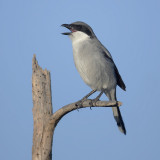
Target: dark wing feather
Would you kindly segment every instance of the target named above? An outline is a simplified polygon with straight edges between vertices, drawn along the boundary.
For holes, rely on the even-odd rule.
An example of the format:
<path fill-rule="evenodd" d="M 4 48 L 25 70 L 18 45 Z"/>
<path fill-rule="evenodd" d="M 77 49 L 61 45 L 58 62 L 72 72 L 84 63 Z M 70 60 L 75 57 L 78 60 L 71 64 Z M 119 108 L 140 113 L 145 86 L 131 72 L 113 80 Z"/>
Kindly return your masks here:
<path fill-rule="evenodd" d="M 126 87 L 122 79 L 120 74 L 119 73 L 118 69 L 117 68 L 115 64 L 115 72 L 117 79 L 117 85 L 125 91 L 126 91 Z"/>
<path fill-rule="evenodd" d="M 112 58 L 108 56 L 108 55 L 105 51 L 101 52 L 103 53 L 105 57 L 111 61 L 114 65 L 116 78 L 117 78 L 117 85 L 122 89 L 125 91 L 126 91 L 126 87 L 122 79 L 116 66 Z M 110 52 L 108 50 L 106 51 Z M 111 53 L 109 53 L 109 54 L 110 54 Z"/>

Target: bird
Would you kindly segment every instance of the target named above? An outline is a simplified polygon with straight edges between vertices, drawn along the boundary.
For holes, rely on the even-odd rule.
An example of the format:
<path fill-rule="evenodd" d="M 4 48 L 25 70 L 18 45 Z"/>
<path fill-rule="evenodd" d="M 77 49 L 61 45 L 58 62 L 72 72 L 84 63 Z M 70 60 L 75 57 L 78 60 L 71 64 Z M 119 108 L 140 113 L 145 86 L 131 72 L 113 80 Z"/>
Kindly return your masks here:
<path fill-rule="evenodd" d="M 118 70 L 109 51 L 105 47 L 98 39 L 93 31 L 93 29 L 86 23 L 81 21 L 77 21 L 69 24 L 62 24 L 61 26 L 66 28 L 70 30 L 70 32 L 61 33 L 64 35 L 68 35 L 72 42 L 73 53 L 74 61 L 76 67 L 80 75 L 83 80 L 92 90 L 91 92 L 84 97 L 81 101 L 81 102 L 85 100 L 91 95 L 97 91 L 100 91 L 100 94 L 94 99 L 95 101 L 99 100 L 99 99 L 103 93 L 108 97 L 109 101 L 115 101 L 117 102 L 116 94 L 116 90 L 117 84 L 122 90 L 126 91 L 126 87 Z M 118 106 L 114 107 L 112 107 L 113 113 L 113 115 L 119 129 L 122 133 L 126 135 L 126 131 L 122 116 L 120 110 Z"/>

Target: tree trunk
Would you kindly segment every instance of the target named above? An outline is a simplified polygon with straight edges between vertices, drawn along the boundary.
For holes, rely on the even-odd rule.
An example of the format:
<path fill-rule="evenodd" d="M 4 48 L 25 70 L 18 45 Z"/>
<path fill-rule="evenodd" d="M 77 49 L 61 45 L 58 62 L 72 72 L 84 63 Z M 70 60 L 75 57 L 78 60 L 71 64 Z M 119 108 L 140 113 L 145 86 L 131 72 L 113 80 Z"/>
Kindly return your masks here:
<path fill-rule="evenodd" d="M 65 106 L 61 108 L 53 114 L 52 107 L 51 86 L 50 72 L 45 69 L 44 71 L 40 66 L 39 67 L 35 54 L 32 61 L 32 88 L 33 108 L 33 114 L 34 126 L 33 137 L 32 156 L 32 160 L 51 160 L 52 158 L 52 145 L 54 130 L 57 124 L 62 117 L 68 113 L 72 111 L 77 109 L 76 102 Z M 79 108 L 92 107 L 114 107 L 121 106 L 122 102 L 114 102 L 98 101 L 93 104 L 89 99 L 85 101 L 84 101 L 81 107 Z"/>
<path fill-rule="evenodd" d="M 54 129 L 54 125 L 52 125 L 52 126 L 48 124 L 51 116 L 53 113 L 52 108 L 51 91 L 51 87 L 50 72 L 46 70 L 42 70 L 42 68 L 37 63 L 35 55 L 34 55 L 32 63 L 32 88 L 33 104 L 34 106 L 32 112 L 33 110 L 34 129 L 33 138 L 32 157 L 33 160 L 51 160 L 52 158 L 52 140 Z"/>

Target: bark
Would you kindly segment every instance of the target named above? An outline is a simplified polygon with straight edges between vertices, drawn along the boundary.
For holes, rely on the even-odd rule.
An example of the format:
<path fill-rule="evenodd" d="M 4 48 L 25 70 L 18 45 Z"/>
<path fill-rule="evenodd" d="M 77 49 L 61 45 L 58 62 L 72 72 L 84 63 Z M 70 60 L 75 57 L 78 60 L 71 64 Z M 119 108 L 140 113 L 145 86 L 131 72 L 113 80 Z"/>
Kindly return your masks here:
<path fill-rule="evenodd" d="M 33 111 L 32 109 L 33 114 L 34 126 L 33 135 L 32 156 L 32 160 L 51 160 L 52 158 L 52 144 L 54 131 L 57 124 L 63 116 L 72 111 L 77 109 L 76 102 L 74 103 L 69 104 L 61 108 L 54 113 L 53 112 L 52 107 L 51 86 L 50 72 L 45 69 L 44 71 L 40 66 L 39 67 L 35 54 L 32 61 L 32 89 L 33 107 Z M 117 102 L 97 101 L 96 103 L 92 103 L 92 101 L 88 99 L 88 100 L 84 101 L 82 105 L 79 109 L 81 108 L 90 107 L 108 107 L 121 106 L 122 104 L 121 102 Z"/>

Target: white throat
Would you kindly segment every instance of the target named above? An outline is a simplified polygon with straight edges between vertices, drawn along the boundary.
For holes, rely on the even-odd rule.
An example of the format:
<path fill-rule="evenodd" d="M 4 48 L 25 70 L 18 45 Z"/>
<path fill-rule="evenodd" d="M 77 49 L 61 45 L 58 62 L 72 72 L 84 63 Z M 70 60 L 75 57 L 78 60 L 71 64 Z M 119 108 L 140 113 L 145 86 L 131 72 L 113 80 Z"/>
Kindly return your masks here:
<path fill-rule="evenodd" d="M 84 41 L 90 38 L 88 35 L 80 31 L 75 31 L 77 32 L 74 32 L 69 36 L 72 41 L 72 43 L 81 43 L 79 42 Z"/>

